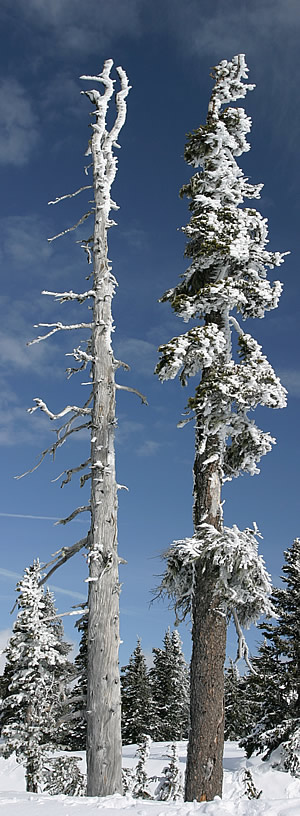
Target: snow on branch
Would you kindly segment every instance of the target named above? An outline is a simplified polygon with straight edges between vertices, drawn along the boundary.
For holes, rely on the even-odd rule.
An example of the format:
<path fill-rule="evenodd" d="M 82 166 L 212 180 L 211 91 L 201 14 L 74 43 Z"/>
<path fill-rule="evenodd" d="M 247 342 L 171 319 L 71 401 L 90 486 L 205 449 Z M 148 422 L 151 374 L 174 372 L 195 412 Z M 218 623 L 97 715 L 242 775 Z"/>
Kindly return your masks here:
<path fill-rule="evenodd" d="M 54 205 L 68 198 L 71 198 L 76 196 L 80 193 L 84 191 L 89 189 L 93 189 L 93 185 L 87 185 L 82 187 L 75 191 L 75 192 L 58 197 L 54 200 L 48 202 L 48 205 Z"/>
<path fill-rule="evenodd" d="M 218 571 L 216 586 L 216 592 L 220 601 L 222 611 L 226 614 L 233 614 L 234 609 L 241 623 L 247 627 L 263 614 L 272 615 L 273 611 L 269 597 L 272 589 L 269 576 L 266 570 L 262 556 L 258 555 L 258 547 L 256 539 L 260 534 L 255 524 L 253 528 L 242 531 L 235 525 L 231 528 L 224 527 L 221 533 L 213 526 L 202 522 L 194 536 L 174 542 L 164 556 L 167 566 L 158 590 L 159 595 L 169 597 L 172 601 L 176 612 L 182 614 L 182 619 L 190 612 L 193 583 L 193 567 L 197 562 L 201 561 L 203 573 L 213 565 Z"/>
<path fill-rule="evenodd" d="M 92 289 L 82 293 L 75 293 L 71 290 L 67 292 L 60 293 L 43 290 L 41 294 L 44 295 L 53 296 L 56 301 L 63 303 L 69 301 L 73 301 L 75 300 L 82 304 L 87 298 L 95 298 L 96 295 L 94 290 Z"/>
<path fill-rule="evenodd" d="M 54 334 L 58 331 L 64 331 L 80 329 L 85 328 L 91 329 L 93 327 L 93 323 L 82 323 L 67 325 L 65 325 L 60 322 L 54 323 L 43 323 L 35 324 L 35 328 L 43 327 L 47 328 L 51 328 L 51 331 L 44 335 L 39 336 L 26 344 L 29 346 L 46 339 Z"/>
<path fill-rule="evenodd" d="M 212 324 L 193 328 L 185 334 L 173 338 L 165 345 L 160 346 L 161 359 L 158 364 L 155 371 L 158 375 L 161 381 L 168 379 L 173 379 L 182 368 L 180 379 L 183 385 L 186 385 L 188 377 L 195 375 L 200 369 L 211 366 L 224 352 L 226 344 L 226 339 L 223 333 L 214 322 Z"/>
<path fill-rule="evenodd" d="M 28 409 L 28 413 L 32 413 L 39 409 L 43 412 L 52 420 L 56 420 L 62 417 L 71 412 L 73 412 L 77 416 L 90 415 L 91 413 L 90 409 L 87 407 L 69 406 L 71 405 L 66 406 L 60 413 L 55 414 L 49 410 L 45 402 L 39 398 L 34 398 L 33 402 L 37 403 L 35 406 Z"/>

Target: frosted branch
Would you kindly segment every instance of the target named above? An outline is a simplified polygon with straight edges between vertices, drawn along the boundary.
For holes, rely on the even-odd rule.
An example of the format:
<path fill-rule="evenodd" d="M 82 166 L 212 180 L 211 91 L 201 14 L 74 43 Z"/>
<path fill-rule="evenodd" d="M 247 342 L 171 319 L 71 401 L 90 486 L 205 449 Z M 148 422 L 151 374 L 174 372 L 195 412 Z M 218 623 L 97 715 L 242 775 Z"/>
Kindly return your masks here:
<path fill-rule="evenodd" d="M 52 413 L 48 408 L 45 402 L 39 398 L 35 398 L 33 401 L 37 404 L 33 407 L 28 409 L 28 413 L 32 413 L 39 409 L 43 411 L 51 420 L 56 420 L 62 417 L 71 412 L 75 412 L 76 416 L 88 415 L 91 413 L 89 409 L 84 407 L 73 406 L 67 405 L 62 411 L 57 414 Z"/>
<path fill-rule="evenodd" d="M 136 389 L 131 387 L 118 384 L 116 384 L 116 389 L 119 390 L 127 391 L 135 394 L 140 398 L 143 404 L 148 405 L 148 402 L 145 396 L 142 394 Z"/>
<path fill-rule="evenodd" d="M 68 228 L 64 230 L 60 233 L 47 239 L 49 243 L 66 234 L 77 229 L 80 225 L 86 221 L 89 216 L 93 214 L 94 210 L 90 210 L 82 216 L 75 224 Z"/>
<path fill-rule="evenodd" d="M 44 295 L 53 296 L 55 300 L 61 303 L 77 300 L 79 303 L 83 303 L 87 298 L 95 298 L 95 292 L 92 288 L 92 290 L 88 290 L 83 293 L 75 293 L 71 290 L 67 292 L 59 293 L 43 290 L 41 294 Z"/>
<path fill-rule="evenodd" d="M 239 335 L 243 335 L 244 333 L 243 329 L 241 327 L 236 318 L 231 315 L 229 318 L 229 321 L 231 324 L 236 330 Z"/>
<path fill-rule="evenodd" d="M 90 189 L 93 189 L 93 185 L 87 185 L 82 187 L 75 191 L 75 192 L 58 197 L 54 200 L 48 202 L 48 205 L 54 205 L 68 198 L 71 198 L 76 196 L 83 191 Z"/>
<path fill-rule="evenodd" d="M 91 510 L 90 505 L 86 505 L 77 508 L 67 517 L 56 522 L 54 526 L 60 525 L 64 525 L 68 523 L 74 519 L 78 515 L 84 512 L 91 512 Z"/>
<path fill-rule="evenodd" d="M 54 565 L 46 575 L 40 580 L 40 585 L 43 585 L 59 567 L 65 563 L 78 552 L 86 546 L 88 546 L 89 540 L 89 533 L 86 537 L 78 541 L 69 547 L 63 547 L 55 554 L 55 558 L 45 566 L 47 567 L 54 563 Z"/>
<path fill-rule="evenodd" d="M 237 656 L 236 661 L 242 658 L 244 659 L 247 666 L 252 673 L 256 673 L 250 661 L 249 656 L 249 651 L 244 634 L 240 625 L 236 610 L 232 608 L 232 614 L 235 627 L 238 639 L 238 645 Z"/>
<path fill-rule="evenodd" d="M 62 324 L 60 321 L 55 323 L 41 323 L 33 325 L 36 328 L 43 327 L 47 328 L 51 328 L 51 331 L 44 335 L 39 336 L 32 340 L 27 343 L 27 346 L 30 346 L 41 341 L 46 339 L 54 334 L 59 331 L 65 331 L 86 328 L 93 329 L 93 323 L 81 323 L 68 325 Z"/>

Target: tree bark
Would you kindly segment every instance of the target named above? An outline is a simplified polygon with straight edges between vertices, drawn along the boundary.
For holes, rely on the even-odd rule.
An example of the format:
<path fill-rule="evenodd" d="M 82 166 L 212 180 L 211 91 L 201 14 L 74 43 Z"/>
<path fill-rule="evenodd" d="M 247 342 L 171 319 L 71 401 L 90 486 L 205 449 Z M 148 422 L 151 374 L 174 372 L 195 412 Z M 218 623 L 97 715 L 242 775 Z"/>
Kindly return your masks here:
<path fill-rule="evenodd" d="M 96 134 L 92 141 L 95 205 L 96 209 L 94 231 L 94 324 L 92 338 L 92 352 L 94 360 L 92 365 L 93 393 L 91 454 L 92 481 L 91 488 L 91 532 L 89 556 L 89 589 L 87 719 L 87 795 L 92 796 L 105 796 L 122 791 L 121 763 L 122 757 L 121 730 L 121 707 L 118 657 L 119 649 L 119 591 L 117 537 L 117 489 L 115 473 L 114 431 L 116 422 L 115 415 L 115 376 L 114 359 L 111 344 L 112 321 L 111 304 L 114 291 L 114 284 L 108 259 L 107 236 L 110 190 L 105 173 L 106 167 L 103 157 L 104 149 Z"/>
<path fill-rule="evenodd" d="M 226 618 L 218 609 L 218 598 L 215 592 L 218 571 L 213 567 L 209 567 L 203 572 L 203 565 L 200 559 L 195 566 L 192 608 L 192 636 L 193 646 L 191 664 L 190 731 L 189 735 L 185 792 L 185 801 L 208 801 L 222 794 L 224 731 L 224 666 L 226 646 Z M 194 521 L 195 531 L 203 518 L 218 529 L 222 530 L 221 489 L 221 474 L 217 461 L 205 466 L 203 461 L 215 453 L 218 446 L 218 439 L 211 440 L 209 452 L 207 448 L 204 455 L 198 453 L 200 432 L 199 427 L 196 436 L 196 454 L 194 466 Z"/>

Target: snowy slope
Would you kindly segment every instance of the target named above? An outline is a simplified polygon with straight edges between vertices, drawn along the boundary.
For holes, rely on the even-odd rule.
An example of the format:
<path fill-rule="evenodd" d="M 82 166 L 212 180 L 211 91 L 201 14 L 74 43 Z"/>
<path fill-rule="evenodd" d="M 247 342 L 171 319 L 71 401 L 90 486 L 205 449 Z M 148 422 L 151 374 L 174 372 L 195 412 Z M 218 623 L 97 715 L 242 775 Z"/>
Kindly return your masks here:
<path fill-rule="evenodd" d="M 128 816 L 188 816 L 198 811 L 199 816 L 300 816 L 300 779 L 295 779 L 288 774 L 272 769 L 268 763 L 262 763 L 258 756 L 246 761 L 242 751 L 236 743 L 227 742 L 225 747 L 224 768 L 224 791 L 223 800 L 217 799 L 209 803 L 195 803 L 147 801 L 133 799 L 130 795 L 123 797 L 117 795 L 105 798 L 85 798 L 67 797 L 62 795 L 53 797 L 43 794 L 28 794 L 24 792 L 24 776 L 22 767 L 17 765 L 12 758 L 8 760 L 0 759 L 0 813 L 9 816 L 100 816 L 102 810 L 109 816 Z M 160 775 L 165 762 L 166 743 L 153 743 L 147 766 L 148 776 Z M 259 800 L 249 800 L 241 794 L 241 769 L 246 767 L 251 770 L 256 788 L 263 791 Z M 135 746 L 126 746 L 123 752 L 125 767 L 135 766 Z M 185 766 L 186 742 L 177 743 L 180 762 L 183 771 Z"/>

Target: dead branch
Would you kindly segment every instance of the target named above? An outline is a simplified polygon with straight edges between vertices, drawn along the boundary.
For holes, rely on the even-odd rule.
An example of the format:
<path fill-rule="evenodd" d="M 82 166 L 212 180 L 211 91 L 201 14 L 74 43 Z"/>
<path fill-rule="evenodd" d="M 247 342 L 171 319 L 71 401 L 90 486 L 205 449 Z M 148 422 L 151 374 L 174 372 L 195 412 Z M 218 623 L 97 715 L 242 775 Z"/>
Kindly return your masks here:
<path fill-rule="evenodd" d="M 148 405 L 148 402 L 145 396 L 142 394 L 136 389 L 131 387 L 118 384 L 115 385 L 116 389 L 119 390 L 127 391 L 135 394 L 141 398 L 142 404 Z"/>
<path fill-rule="evenodd" d="M 47 239 L 49 243 L 66 234 L 77 229 L 77 227 L 84 223 L 87 218 L 94 213 L 94 209 L 91 209 L 80 218 L 75 224 L 68 228 L 67 228 L 60 233 Z"/>
<path fill-rule="evenodd" d="M 48 205 L 54 205 L 68 198 L 71 198 L 76 196 L 83 191 L 90 189 L 93 189 L 93 185 L 87 185 L 82 187 L 75 191 L 75 192 L 58 197 L 54 200 L 48 202 Z"/>
<path fill-rule="evenodd" d="M 91 510 L 90 505 L 86 505 L 77 508 L 67 517 L 63 519 L 58 520 L 58 521 L 54 523 L 56 524 L 53 526 L 64 525 L 68 523 L 73 520 L 76 516 L 84 512 L 90 512 Z"/>
<path fill-rule="evenodd" d="M 78 541 L 74 544 L 69 547 L 64 547 L 57 552 L 56 556 L 46 567 L 51 564 L 55 564 L 52 568 L 40 581 L 40 585 L 43 585 L 59 567 L 65 563 L 78 552 L 83 548 L 88 546 L 90 534 L 88 533 L 86 537 Z M 58 557 L 61 553 L 61 558 Z"/>
<path fill-rule="evenodd" d="M 71 290 L 66 292 L 60 293 L 43 290 L 41 293 L 42 295 L 53 296 L 55 300 L 61 303 L 77 300 L 79 303 L 83 303 L 87 298 L 92 298 L 96 296 L 94 290 L 88 290 L 83 293 L 75 293 Z"/>
<path fill-rule="evenodd" d="M 34 398 L 33 402 L 37 404 L 33 407 L 27 409 L 28 413 L 32 413 L 39 409 L 43 412 L 52 420 L 56 420 L 62 417 L 71 412 L 73 412 L 76 416 L 90 415 L 91 411 L 87 408 L 67 405 L 62 411 L 57 414 L 52 413 L 48 408 L 45 402 L 39 398 Z"/>
<path fill-rule="evenodd" d="M 26 346 L 30 346 L 41 341 L 46 339 L 54 334 L 59 331 L 64 331 L 75 330 L 84 328 L 91 329 L 93 328 L 93 323 L 82 323 L 69 325 L 65 325 L 60 322 L 54 323 L 45 323 L 35 324 L 35 328 L 43 327 L 47 328 L 51 328 L 51 331 L 44 335 L 39 336 L 32 340 L 27 342 Z"/>

